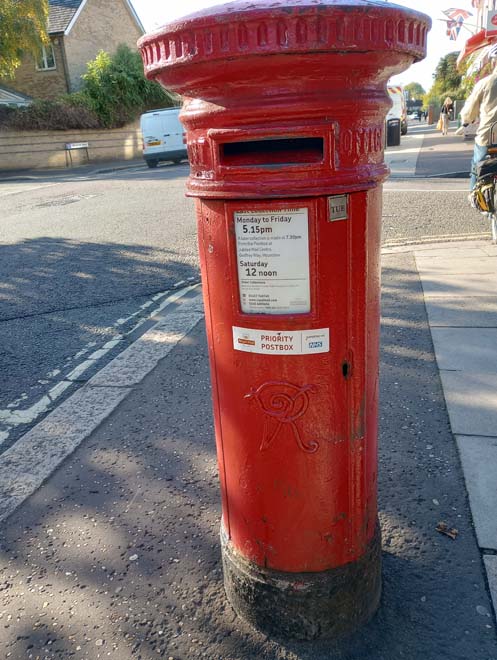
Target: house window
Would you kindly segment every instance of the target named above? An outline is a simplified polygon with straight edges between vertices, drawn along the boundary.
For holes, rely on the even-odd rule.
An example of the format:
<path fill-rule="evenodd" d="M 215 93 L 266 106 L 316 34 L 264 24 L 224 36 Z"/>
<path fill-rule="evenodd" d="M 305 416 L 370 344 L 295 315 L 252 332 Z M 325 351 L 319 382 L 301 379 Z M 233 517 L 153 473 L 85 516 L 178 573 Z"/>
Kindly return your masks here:
<path fill-rule="evenodd" d="M 37 70 L 49 70 L 56 69 L 55 55 L 52 42 L 46 46 L 42 46 L 41 54 L 37 62 Z"/>

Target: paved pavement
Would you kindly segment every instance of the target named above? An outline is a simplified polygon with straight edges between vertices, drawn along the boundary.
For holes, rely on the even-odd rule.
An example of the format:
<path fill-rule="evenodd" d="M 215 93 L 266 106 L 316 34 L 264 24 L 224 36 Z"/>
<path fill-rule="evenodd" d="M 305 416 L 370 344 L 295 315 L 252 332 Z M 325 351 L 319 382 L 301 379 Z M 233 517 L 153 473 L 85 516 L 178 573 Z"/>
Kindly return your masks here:
<path fill-rule="evenodd" d="M 497 246 L 484 242 L 445 244 L 427 246 L 414 251 L 417 269 L 421 280 L 428 320 L 451 427 L 458 449 L 479 548 L 482 553 L 495 610 L 497 611 L 497 482 L 497 471 Z"/>
<path fill-rule="evenodd" d="M 497 247 L 482 243 L 443 247 L 415 251 L 416 263 L 423 287 L 426 306 L 433 342 L 452 430 L 456 440 L 467 487 L 479 547 L 483 551 L 490 585 L 493 589 L 494 603 L 497 607 L 497 389 Z"/>
<path fill-rule="evenodd" d="M 416 121 L 410 121 L 407 135 L 402 137 L 400 146 L 387 149 L 385 153 L 385 159 L 391 169 L 393 179 L 397 178 L 416 177 L 422 178 L 435 177 L 459 177 L 468 179 L 470 166 L 473 150 L 473 142 L 464 140 L 462 136 L 455 136 L 457 122 L 451 122 L 448 136 L 444 136 L 436 129 L 435 125 L 420 124 Z"/>
<path fill-rule="evenodd" d="M 238 660 L 400 660 L 494 660 L 497 656 L 496 612 L 497 606 L 497 431 L 497 248 L 484 241 L 390 249 L 384 252 L 379 473 L 379 507 L 384 556 L 382 605 L 376 617 L 357 635 L 337 642 L 295 643 L 265 638 L 236 617 L 223 596 L 218 533 L 220 511 L 206 349 L 199 286 L 188 287 L 170 299 L 148 331 L 0 457 L 0 504 L 2 531 L 0 546 L 0 642 L 6 658 L 17 660 L 33 658 L 152 658 Z M 436 530 L 440 522 L 458 530 L 454 540 Z"/>

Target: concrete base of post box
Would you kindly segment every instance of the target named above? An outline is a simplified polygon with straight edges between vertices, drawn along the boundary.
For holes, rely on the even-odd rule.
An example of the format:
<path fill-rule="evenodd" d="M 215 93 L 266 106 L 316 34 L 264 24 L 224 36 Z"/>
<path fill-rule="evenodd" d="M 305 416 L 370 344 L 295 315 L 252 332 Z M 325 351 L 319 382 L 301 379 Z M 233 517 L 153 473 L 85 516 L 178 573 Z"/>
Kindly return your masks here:
<path fill-rule="evenodd" d="M 378 607 L 381 594 L 381 538 L 379 524 L 374 536 L 365 553 L 359 560 L 334 569 L 317 573 L 289 573 L 262 568 L 248 561 L 237 553 L 222 530 L 221 537 L 225 589 L 228 598 L 235 611 L 255 627 L 270 636 L 303 640 L 335 638 L 354 631 L 370 619 Z"/>

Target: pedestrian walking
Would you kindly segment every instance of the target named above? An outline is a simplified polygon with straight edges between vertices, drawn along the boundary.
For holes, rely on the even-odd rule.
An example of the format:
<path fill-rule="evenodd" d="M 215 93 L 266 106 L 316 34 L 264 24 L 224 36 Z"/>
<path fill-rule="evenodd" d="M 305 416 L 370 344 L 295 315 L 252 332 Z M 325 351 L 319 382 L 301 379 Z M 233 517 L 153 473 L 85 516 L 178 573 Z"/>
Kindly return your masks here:
<path fill-rule="evenodd" d="M 483 160 L 488 153 L 488 147 L 491 143 L 492 125 L 497 122 L 497 44 L 493 44 L 489 52 L 489 57 L 493 67 L 492 73 L 478 82 L 466 102 L 461 112 L 461 118 L 464 128 L 479 118 L 479 125 L 476 133 L 474 150 L 471 168 L 470 189 L 474 189 L 476 182 L 476 167 L 479 161 Z"/>
<path fill-rule="evenodd" d="M 441 123 L 441 128 L 443 136 L 448 134 L 448 132 L 450 115 L 453 105 L 452 99 L 449 97 L 447 97 L 444 102 L 442 106 L 440 115 Z"/>

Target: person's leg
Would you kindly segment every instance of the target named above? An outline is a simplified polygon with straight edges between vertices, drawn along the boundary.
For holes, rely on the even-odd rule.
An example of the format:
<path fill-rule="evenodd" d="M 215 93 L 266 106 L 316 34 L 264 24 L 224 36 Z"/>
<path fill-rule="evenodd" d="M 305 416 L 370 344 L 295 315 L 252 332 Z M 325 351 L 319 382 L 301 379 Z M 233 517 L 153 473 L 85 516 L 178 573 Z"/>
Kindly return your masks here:
<path fill-rule="evenodd" d="M 448 116 L 445 112 L 443 115 L 442 113 L 442 129 L 443 135 L 447 135 L 448 133 Z"/>
<path fill-rule="evenodd" d="M 479 145 L 475 142 L 473 155 L 473 159 L 471 163 L 470 191 L 471 189 L 472 191 L 476 184 L 476 167 L 479 161 L 483 160 L 486 156 L 488 152 L 488 147 Z"/>

